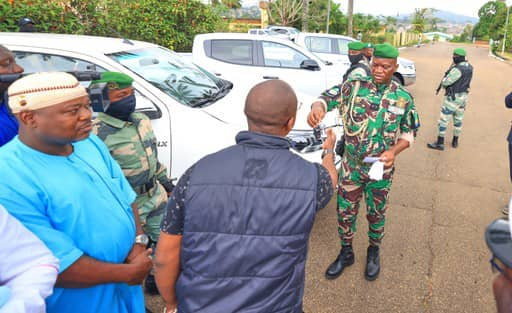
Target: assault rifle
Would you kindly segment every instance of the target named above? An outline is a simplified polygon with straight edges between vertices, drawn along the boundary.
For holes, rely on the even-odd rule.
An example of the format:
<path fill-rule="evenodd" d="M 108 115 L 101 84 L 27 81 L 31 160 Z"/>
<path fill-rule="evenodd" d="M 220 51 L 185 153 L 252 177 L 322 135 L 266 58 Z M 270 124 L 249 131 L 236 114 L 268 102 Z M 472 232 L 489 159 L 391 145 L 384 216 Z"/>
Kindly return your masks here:
<path fill-rule="evenodd" d="M 443 86 L 442 85 L 443 80 L 446 78 L 449 73 L 455 66 L 455 64 L 452 64 L 449 68 L 445 73 L 440 83 L 439 84 L 438 88 L 436 90 L 436 95 L 438 95 Z"/>

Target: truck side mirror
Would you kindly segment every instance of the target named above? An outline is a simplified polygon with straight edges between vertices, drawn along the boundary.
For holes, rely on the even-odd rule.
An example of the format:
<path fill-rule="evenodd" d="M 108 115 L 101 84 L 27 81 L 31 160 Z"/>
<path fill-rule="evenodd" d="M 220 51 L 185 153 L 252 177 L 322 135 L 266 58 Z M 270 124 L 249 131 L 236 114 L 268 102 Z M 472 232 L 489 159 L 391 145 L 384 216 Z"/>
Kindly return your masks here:
<path fill-rule="evenodd" d="M 315 60 L 308 59 L 301 62 L 303 63 L 300 64 L 300 68 L 303 69 L 314 71 L 318 71 L 320 70 L 320 66 L 319 65 Z"/>

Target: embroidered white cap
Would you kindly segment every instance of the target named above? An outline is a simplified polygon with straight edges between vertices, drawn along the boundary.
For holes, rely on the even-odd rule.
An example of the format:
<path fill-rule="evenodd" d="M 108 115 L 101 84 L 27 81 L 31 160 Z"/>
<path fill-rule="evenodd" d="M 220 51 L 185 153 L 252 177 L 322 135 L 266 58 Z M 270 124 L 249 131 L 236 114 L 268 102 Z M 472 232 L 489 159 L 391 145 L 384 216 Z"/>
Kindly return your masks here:
<path fill-rule="evenodd" d="M 86 90 L 73 75 L 62 72 L 43 72 L 29 75 L 22 78 L 12 83 L 8 90 L 9 101 L 8 103 L 10 108 L 13 113 L 18 113 L 25 110 L 35 110 L 51 106 L 88 95 Z"/>

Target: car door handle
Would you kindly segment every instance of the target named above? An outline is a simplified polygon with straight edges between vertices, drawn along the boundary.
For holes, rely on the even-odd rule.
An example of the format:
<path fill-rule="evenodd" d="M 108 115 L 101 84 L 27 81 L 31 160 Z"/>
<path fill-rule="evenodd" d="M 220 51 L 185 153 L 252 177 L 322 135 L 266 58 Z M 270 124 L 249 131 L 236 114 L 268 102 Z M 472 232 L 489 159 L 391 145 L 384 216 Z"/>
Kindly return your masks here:
<path fill-rule="evenodd" d="M 221 76 L 223 74 L 219 73 L 213 73 L 217 76 Z"/>
<path fill-rule="evenodd" d="M 263 76 L 263 79 L 279 79 L 279 77 L 275 76 Z"/>

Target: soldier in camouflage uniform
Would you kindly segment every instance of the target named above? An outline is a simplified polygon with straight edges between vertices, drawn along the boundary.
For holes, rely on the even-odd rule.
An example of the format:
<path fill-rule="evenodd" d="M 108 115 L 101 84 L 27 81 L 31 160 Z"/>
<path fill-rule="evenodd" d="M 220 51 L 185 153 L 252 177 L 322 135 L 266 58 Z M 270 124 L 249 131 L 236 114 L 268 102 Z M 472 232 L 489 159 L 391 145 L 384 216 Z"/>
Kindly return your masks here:
<path fill-rule="evenodd" d="M 461 133 L 464 115 L 471 81 L 473 73 L 473 68 L 466 60 L 466 51 L 461 48 L 454 49 L 453 58 L 454 63 L 448 71 L 440 84 L 446 91 L 443 103 L 441 109 L 440 118 L 438 122 L 438 137 L 437 142 L 427 144 L 428 148 L 444 151 L 444 139 L 448 124 L 453 117 L 454 130 L 453 131 L 452 148 L 458 148 L 458 140 Z"/>
<path fill-rule="evenodd" d="M 380 271 L 379 247 L 383 237 L 388 194 L 392 184 L 395 156 L 408 147 L 413 142 L 419 126 L 419 120 L 412 96 L 407 90 L 396 82 L 392 81 L 392 77 L 398 66 L 396 60 L 399 50 L 388 44 L 376 45 L 372 66 L 372 77 L 358 77 L 328 90 L 312 105 L 312 109 L 308 117 L 308 123 L 314 127 L 321 121 L 327 111 L 337 108 L 342 115 L 345 133 L 345 149 L 340 170 L 338 196 L 338 229 L 342 248 L 337 258 L 326 271 L 326 278 L 331 279 L 338 277 L 346 267 L 354 263 L 352 242 L 356 228 L 356 221 L 360 202 L 364 194 L 367 207 L 367 217 L 369 224 L 369 243 L 365 276 L 369 280 L 376 279 Z M 369 176 L 370 164 L 362 162 L 365 157 L 378 157 L 386 167 L 382 180 L 372 180 Z"/>
<path fill-rule="evenodd" d="M 351 65 L 347 70 L 343 77 L 343 82 L 358 77 L 366 77 L 371 75 L 370 66 L 368 60 L 363 53 L 363 49 L 367 46 L 363 43 L 358 41 L 353 41 L 348 44 L 348 57 L 350 61 Z"/>
<path fill-rule="evenodd" d="M 136 101 L 132 85 L 133 79 L 125 74 L 113 72 L 103 72 L 100 80 L 94 81 L 93 83 L 106 82 L 109 90 L 110 105 L 105 113 L 99 113 L 93 124 L 93 132 L 104 141 L 113 157 L 119 164 L 131 186 L 137 194 L 135 202 L 138 208 L 143 230 L 148 235 L 152 242 L 156 243 L 160 232 L 159 228 L 168 199 L 168 195 L 172 190 L 173 186 L 167 175 L 167 169 L 158 161 L 157 152 L 157 143 L 149 118 L 141 113 L 134 113 Z M 157 288 L 151 283 L 152 276 L 146 282 L 146 288 L 154 293 Z"/>

